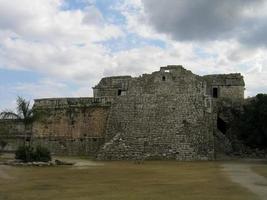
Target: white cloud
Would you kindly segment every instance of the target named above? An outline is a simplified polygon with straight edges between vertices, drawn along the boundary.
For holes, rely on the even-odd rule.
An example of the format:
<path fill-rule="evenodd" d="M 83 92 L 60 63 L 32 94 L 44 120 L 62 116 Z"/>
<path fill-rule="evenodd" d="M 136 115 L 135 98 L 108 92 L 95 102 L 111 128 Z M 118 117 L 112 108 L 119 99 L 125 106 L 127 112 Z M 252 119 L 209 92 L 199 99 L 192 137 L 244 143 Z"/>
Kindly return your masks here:
<path fill-rule="evenodd" d="M 61 10 L 60 7 L 64 1 L 58 0 L 37 0 L 33 1 L 27 0 L 18 0 L 8 1 L 0 0 L 0 29 L 6 31 L 10 31 L 16 36 L 27 40 L 57 44 L 82 43 L 101 41 L 116 37 L 122 36 L 123 34 L 119 27 L 111 24 L 104 24 L 100 28 L 97 24 L 101 18 L 100 10 L 92 6 L 89 7 L 83 11 L 79 10 Z M 85 21 L 89 22 L 91 23 L 82 23 Z M 92 23 L 95 19 L 96 21 Z"/>
<path fill-rule="evenodd" d="M 61 82 L 57 82 L 53 80 L 45 79 L 41 80 L 40 80 L 36 83 L 18 83 L 17 85 L 13 86 L 13 88 L 18 94 L 22 94 L 26 96 L 28 96 L 32 98 L 59 97 L 66 96 L 68 93 L 68 86 L 65 84 Z"/>
<path fill-rule="evenodd" d="M 93 6 L 90 6 L 85 8 L 85 14 L 82 21 L 86 24 L 93 24 L 97 26 L 103 26 L 104 22 L 104 19 L 102 14 L 97 8 Z"/>
<path fill-rule="evenodd" d="M 64 0 L 18 0 L 8 1 L 0 0 L 0 68 L 36 71 L 48 78 L 40 80 L 36 83 L 16 83 L 13 87 L 9 88 L 13 96 L 22 93 L 31 98 L 65 96 L 88 96 L 93 93 L 91 89 L 103 76 L 118 75 L 129 75 L 136 76 L 158 70 L 160 66 L 171 64 L 181 64 L 197 74 L 222 73 L 242 72 L 246 80 L 247 94 L 251 95 L 267 91 L 266 68 L 267 60 L 265 59 L 266 49 L 260 48 L 252 48 L 242 45 L 238 40 L 232 39 L 217 41 L 180 41 L 172 39 L 166 34 L 157 32 L 150 23 L 141 0 L 121 1 L 113 8 L 125 16 L 126 24 L 115 25 L 111 23 L 109 19 L 105 19 L 100 11 L 93 4 L 82 10 L 60 10 Z M 114 53 L 101 42 L 114 38 L 124 37 L 127 41 L 127 34 L 133 33 L 145 39 L 165 41 L 165 48 L 149 45 L 128 49 Z M 80 89 L 74 90 L 70 88 L 71 83 L 78 85 Z M 253 16 L 251 10 L 244 10 L 246 16 Z"/>

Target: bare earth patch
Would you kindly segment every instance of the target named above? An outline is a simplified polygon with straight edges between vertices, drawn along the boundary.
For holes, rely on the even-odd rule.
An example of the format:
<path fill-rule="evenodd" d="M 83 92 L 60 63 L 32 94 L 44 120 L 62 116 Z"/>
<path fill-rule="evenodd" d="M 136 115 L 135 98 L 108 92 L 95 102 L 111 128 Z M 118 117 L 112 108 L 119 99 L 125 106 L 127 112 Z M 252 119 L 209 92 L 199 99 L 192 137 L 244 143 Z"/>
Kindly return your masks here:
<path fill-rule="evenodd" d="M 224 172 L 225 170 L 230 176 L 232 180 L 233 181 L 248 189 L 259 196 L 262 200 L 267 200 L 267 179 L 264 177 L 256 173 L 252 170 L 252 167 L 255 167 L 255 164 L 237 163 L 226 163 L 228 164 L 223 164 L 224 168 Z"/>
<path fill-rule="evenodd" d="M 165 161 L 146 161 L 142 164 L 135 164 L 131 161 L 111 162 L 100 162 L 77 158 L 65 158 L 59 157 L 60 160 L 64 160 L 68 162 L 76 162 L 76 165 L 72 166 L 38 167 L 10 167 L 4 170 L 5 174 L 12 175 L 13 179 L 8 179 L 0 178 L 0 199 L 17 200 L 55 200 L 143 200 L 151 199 L 156 200 L 219 200 L 257 200 L 258 196 L 236 183 L 232 182 L 228 175 L 222 170 L 222 166 L 220 162 L 187 162 Z"/>
<path fill-rule="evenodd" d="M 9 170 L 7 169 L 11 167 L 8 166 L 0 165 L 0 179 L 11 179 L 13 178 L 9 175 L 7 171 Z"/>

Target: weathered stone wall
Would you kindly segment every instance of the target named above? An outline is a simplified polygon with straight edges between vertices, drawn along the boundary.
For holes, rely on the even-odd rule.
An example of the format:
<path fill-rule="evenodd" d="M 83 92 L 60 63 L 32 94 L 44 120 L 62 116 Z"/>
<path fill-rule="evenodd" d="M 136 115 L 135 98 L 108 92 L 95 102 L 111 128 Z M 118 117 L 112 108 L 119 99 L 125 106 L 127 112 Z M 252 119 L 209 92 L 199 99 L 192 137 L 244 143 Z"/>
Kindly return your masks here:
<path fill-rule="evenodd" d="M 214 158 L 214 152 L 229 151 L 229 143 L 222 130 L 218 130 L 218 119 L 223 123 L 227 124 L 232 118 L 231 108 L 241 108 L 244 97 L 244 81 L 241 74 L 226 74 L 198 76 L 180 66 L 168 66 L 150 74 L 144 74 L 137 78 L 126 76 L 104 77 L 94 88 L 94 98 L 61 98 L 39 99 L 35 100 L 34 108 L 41 114 L 38 120 L 33 123 L 33 145 L 41 144 L 49 148 L 52 153 L 70 155 L 98 155 L 98 159 L 118 160 L 123 159 L 166 159 L 189 160 L 205 160 Z M 7 133 L 9 137 L 5 138 L 8 142 L 7 150 L 14 150 L 24 139 L 18 134 L 24 132 L 22 123 L 14 120 L 0 121 L 0 133 Z M 215 148 L 214 143 L 221 147 Z"/>
<path fill-rule="evenodd" d="M 108 77 L 102 78 L 98 85 L 96 85 L 93 89 L 94 97 L 97 98 L 104 98 L 102 97 L 109 99 L 109 101 L 113 101 L 114 98 L 118 96 L 122 96 L 125 95 L 128 88 L 129 81 L 132 79 L 131 76 L 115 76 L 113 77 Z"/>
<path fill-rule="evenodd" d="M 106 137 L 106 142 L 98 155 L 99 159 L 117 160 L 120 159 L 166 159 L 189 160 L 202 160 L 213 159 L 214 153 L 213 139 L 214 117 L 211 112 L 210 104 L 204 103 L 209 100 L 205 93 L 205 82 L 202 78 L 191 73 L 180 66 L 169 66 L 163 68 L 158 72 L 132 79 L 129 83 L 129 87 L 126 95 L 117 97 L 112 104 L 107 126 Z"/>
<path fill-rule="evenodd" d="M 109 109 L 109 105 L 97 100 L 98 101 L 93 102 L 94 98 L 65 98 L 60 99 L 52 99 L 36 100 L 34 106 L 41 114 L 39 120 L 34 123 L 33 128 L 33 133 L 35 137 L 61 137 L 72 138 L 95 137 L 103 137 L 105 130 L 107 117 Z"/>
<path fill-rule="evenodd" d="M 25 131 L 25 128 L 23 122 L 19 120 L 9 119 L 0 119 L 0 137 L 1 135 L 14 136 L 23 135 Z"/>
<path fill-rule="evenodd" d="M 238 110 L 242 109 L 242 106 L 244 102 L 244 89 L 245 83 L 242 75 L 238 73 L 233 74 L 229 74 L 209 75 L 203 77 L 207 83 L 207 92 L 213 99 L 213 111 L 217 118 L 215 126 L 218 130 L 214 133 L 215 151 L 217 156 L 225 154 L 231 154 L 232 150 L 231 142 L 228 137 L 229 124 L 233 119 L 233 112 L 232 114 L 233 109 Z"/>
<path fill-rule="evenodd" d="M 236 100 L 240 100 L 244 99 L 244 87 L 242 86 L 220 86 L 219 89 L 219 95 L 222 97 L 226 97 Z"/>
<path fill-rule="evenodd" d="M 91 156 L 95 157 L 99 149 L 103 144 L 104 142 L 104 138 L 102 137 L 96 138 L 98 137 L 91 137 L 71 139 L 63 137 L 52 137 L 48 138 L 41 137 L 37 138 L 34 138 L 33 143 L 33 145 L 40 145 L 46 147 L 50 150 L 52 154 L 61 155 L 84 155 Z"/>
<path fill-rule="evenodd" d="M 25 140 L 25 135 L 26 137 L 28 133 L 29 135 L 29 130 L 25 131 L 25 128 L 23 122 L 19 120 L 11 119 L 1 119 L 0 122 L 0 151 L 7 152 L 14 152 L 17 148 L 18 146 L 23 144 Z"/>
<path fill-rule="evenodd" d="M 207 83 L 207 94 L 213 96 L 213 88 L 217 88 L 218 96 L 217 98 L 226 98 L 231 99 L 234 101 L 239 101 L 244 99 L 244 87 L 245 85 L 244 80 L 242 75 L 238 73 L 234 73 L 236 74 L 223 74 L 209 75 L 203 76 Z"/>
<path fill-rule="evenodd" d="M 35 100 L 34 108 L 40 113 L 40 117 L 33 125 L 33 129 L 34 143 L 40 143 L 49 148 L 52 152 L 56 154 L 79 155 L 91 155 L 95 153 L 104 142 L 104 136 L 110 104 L 103 98 L 55 98 L 51 99 L 41 99 Z"/>
<path fill-rule="evenodd" d="M 0 151 L 5 152 L 15 152 L 19 146 L 23 145 L 25 140 L 24 137 L 16 136 L 16 137 L 0 136 L 0 143 L 4 142 L 5 145 L 3 146 L 0 145 Z"/>

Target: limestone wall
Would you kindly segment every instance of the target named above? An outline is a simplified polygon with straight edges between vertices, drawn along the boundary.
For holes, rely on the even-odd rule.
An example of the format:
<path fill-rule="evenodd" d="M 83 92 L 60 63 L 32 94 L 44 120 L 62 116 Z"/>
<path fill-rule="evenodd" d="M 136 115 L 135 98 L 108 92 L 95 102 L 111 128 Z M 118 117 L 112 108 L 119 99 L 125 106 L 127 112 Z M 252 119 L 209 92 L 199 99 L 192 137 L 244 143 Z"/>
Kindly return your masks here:
<path fill-rule="evenodd" d="M 35 100 L 34 108 L 37 110 L 40 116 L 37 121 L 33 125 L 33 129 L 34 143 L 46 146 L 54 153 L 58 154 L 79 155 L 91 155 L 95 153 L 103 143 L 106 125 L 110 104 L 103 98 L 54 98 L 50 99 L 41 99 Z"/>
<path fill-rule="evenodd" d="M 218 117 L 226 123 L 231 120 L 231 108 L 241 106 L 244 98 L 244 81 L 241 74 L 226 74 L 198 76 L 180 66 L 174 65 L 163 67 L 158 71 L 135 78 L 128 76 L 104 77 L 94 88 L 94 98 L 59 98 L 39 99 L 35 100 L 34 107 L 39 114 L 38 120 L 34 122 L 32 130 L 34 145 L 41 144 L 49 148 L 52 153 L 74 155 L 97 155 L 99 159 L 117 160 L 124 159 L 166 159 L 189 160 L 205 160 L 214 158 L 214 133 L 218 132 L 216 123 Z M 0 133 L 6 133 L 10 136 L 5 139 L 9 141 L 8 150 L 15 149 L 23 140 L 17 134 L 24 132 L 22 123 L 17 121 L 0 121 Z"/>
<path fill-rule="evenodd" d="M 244 99 L 244 87 L 242 86 L 219 86 L 219 96 L 224 98 L 228 98 L 236 100 L 240 100 Z"/>
<path fill-rule="evenodd" d="M 25 136 L 27 136 L 27 134 L 31 134 L 29 132 L 30 130 L 25 131 L 25 128 L 23 123 L 21 120 L 11 119 L 1 119 L 0 122 L 0 151 L 9 152 L 14 152 L 17 148 L 19 146 L 23 144 L 25 140 Z"/>
<path fill-rule="evenodd" d="M 239 101 L 244 99 L 244 87 L 245 85 L 244 80 L 242 75 L 238 73 L 233 73 L 235 74 L 221 74 L 209 75 L 203 76 L 203 77 L 207 83 L 207 94 L 213 96 L 214 96 L 214 92 L 213 89 L 217 87 L 217 97 L 215 98 L 226 98 L 231 99 L 234 101 Z"/>
<path fill-rule="evenodd" d="M 25 131 L 25 129 L 24 125 L 21 120 L 7 119 L 0 119 L 0 136 L 2 135 L 6 135 L 11 137 L 12 136 L 14 137 L 19 135 L 23 135 Z"/>
<path fill-rule="evenodd" d="M 132 78 L 131 76 L 116 76 L 112 77 L 108 77 L 102 78 L 100 82 L 93 88 L 94 96 L 94 97 L 99 98 L 99 97 L 102 98 L 104 97 L 109 99 L 109 101 L 113 101 L 113 98 L 118 96 L 122 96 L 125 95 L 127 90 L 128 90 L 128 86 L 129 82 Z"/>
<path fill-rule="evenodd" d="M 214 125 L 213 116 L 210 112 L 211 107 L 206 107 L 205 84 L 201 77 L 195 75 L 179 66 L 164 67 L 161 70 L 150 75 L 144 75 L 139 78 L 135 78 L 130 81 L 127 95 L 117 97 L 111 107 L 110 113 L 107 125 L 105 144 L 98 155 L 98 159 L 109 159 L 113 160 L 124 159 L 166 159 L 189 160 L 202 160 L 213 159 L 213 129 Z"/>
<path fill-rule="evenodd" d="M 104 102 L 99 101 L 93 98 L 81 98 L 83 99 L 75 98 L 65 98 L 61 99 L 52 99 L 36 100 L 34 106 L 41 114 L 40 118 L 34 123 L 33 128 L 33 133 L 35 137 L 63 137 L 70 138 L 93 137 L 103 137 L 105 130 L 106 122 L 109 109 L 109 105 Z"/>
<path fill-rule="evenodd" d="M 52 154 L 59 155 L 84 155 L 91 156 L 95 157 L 99 149 L 103 144 L 104 142 L 104 138 L 102 137 L 95 137 L 89 138 L 91 137 L 83 138 L 70 139 L 63 137 L 52 137 L 48 138 L 40 137 L 38 138 L 34 138 L 33 143 L 33 145 L 41 145 L 48 148 L 51 152 Z"/>

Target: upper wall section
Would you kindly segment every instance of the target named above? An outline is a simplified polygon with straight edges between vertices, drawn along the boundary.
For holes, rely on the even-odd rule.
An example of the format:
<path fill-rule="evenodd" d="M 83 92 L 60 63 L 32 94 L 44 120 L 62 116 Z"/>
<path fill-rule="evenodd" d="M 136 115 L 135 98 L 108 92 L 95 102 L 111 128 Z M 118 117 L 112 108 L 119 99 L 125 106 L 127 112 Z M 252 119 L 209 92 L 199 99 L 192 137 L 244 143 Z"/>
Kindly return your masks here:
<path fill-rule="evenodd" d="M 53 98 L 35 99 L 34 102 L 34 108 L 40 109 L 45 108 L 43 109 L 50 108 L 55 108 L 74 107 L 95 106 L 109 106 L 109 102 L 104 98 L 83 97 L 82 97 L 78 98 Z"/>
<path fill-rule="evenodd" d="M 130 85 L 141 77 L 148 81 L 152 81 L 151 87 L 155 87 L 159 90 L 163 89 L 162 91 L 163 93 L 165 88 L 157 87 L 158 83 L 164 82 L 166 87 L 168 84 L 172 84 L 178 81 L 181 86 L 185 86 L 185 84 L 190 84 L 192 77 L 199 80 L 205 88 L 205 94 L 214 98 L 227 98 L 233 100 L 244 100 L 244 87 L 245 85 L 243 77 L 240 73 L 224 74 L 216 74 L 212 75 L 200 76 L 194 74 L 190 71 L 185 69 L 180 65 L 168 65 L 159 69 L 161 70 L 151 73 L 156 76 L 150 76 L 150 74 L 144 74 L 138 78 L 134 78 L 130 76 L 120 76 L 108 77 L 102 78 L 98 85 L 93 88 L 95 98 L 106 98 L 106 101 L 110 102 L 114 100 L 115 97 L 127 95 Z M 144 89 L 148 88 L 148 86 L 145 86 Z M 180 90 L 184 87 L 180 87 L 179 86 Z M 200 89 L 197 86 L 196 89 Z M 191 74 L 193 76 L 188 76 Z"/>
<path fill-rule="evenodd" d="M 205 81 L 201 77 L 194 74 L 190 71 L 185 69 L 179 65 L 172 65 L 165 67 L 161 67 L 159 71 L 154 72 L 151 74 L 144 74 L 140 77 L 132 79 L 129 85 L 130 90 L 126 94 L 132 95 L 149 94 L 155 94 L 164 96 L 165 95 L 173 95 L 189 93 L 193 96 L 197 94 L 204 95 L 205 91 Z"/>
<path fill-rule="evenodd" d="M 131 76 L 115 76 L 113 77 L 108 77 L 102 78 L 98 85 L 97 85 L 94 87 L 93 88 L 94 97 L 97 98 L 101 97 L 102 98 L 112 99 L 117 96 L 121 96 L 125 95 L 126 91 L 128 90 L 128 86 L 129 82 L 132 78 Z"/>
<path fill-rule="evenodd" d="M 190 71 L 185 69 L 180 65 L 169 65 L 165 67 L 161 67 L 159 71 L 154 72 L 151 74 L 144 74 L 140 77 L 134 78 L 130 76 L 120 76 L 108 77 L 102 78 L 100 82 L 93 88 L 94 92 L 94 98 L 102 98 L 113 99 L 119 96 L 124 96 L 128 94 L 129 89 L 134 82 L 141 80 L 140 78 L 145 81 L 139 83 L 149 84 L 150 85 L 144 86 L 145 90 L 147 88 L 151 91 L 143 91 L 145 92 L 152 93 L 151 87 L 161 90 L 164 92 L 165 87 L 169 84 L 171 85 L 175 83 L 179 82 L 179 88 L 182 89 L 185 84 L 190 82 L 194 79 L 198 79 L 201 83 L 201 87 L 203 87 L 205 81 L 199 76 L 195 75 Z M 158 87 L 159 82 L 164 88 Z M 192 86 L 199 90 L 198 86 Z M 161 83 L 164 83 L 163 86 Z M 133 92 L 133 90 L 130 91 Z"/>
<path fill-rule="evenodd" d="M 110 104 L 106 102 L 106 98 L 52 98 L 50 99 L 39 99 L 35 100 L 34 108 L 40 112 L 40 116 L 38 120 L 34 123 L 33 128 L 33 132 L 35 137 L 61 137 L 70 139 L 74 138 L 100 138 L 104 137 L 106 122 L 109 110 Z"/>
<path fill-rule="evenodd" d="M 243 77 L 240 73 L 234 73 L 232 74 L 221 74 L 209 75 L 203 76 L 207 83 L 207 94 L 211 95 L 214 98 L 226 98 L 234 100 L 243 100 L 244 98 L 245 83 Z"/>

